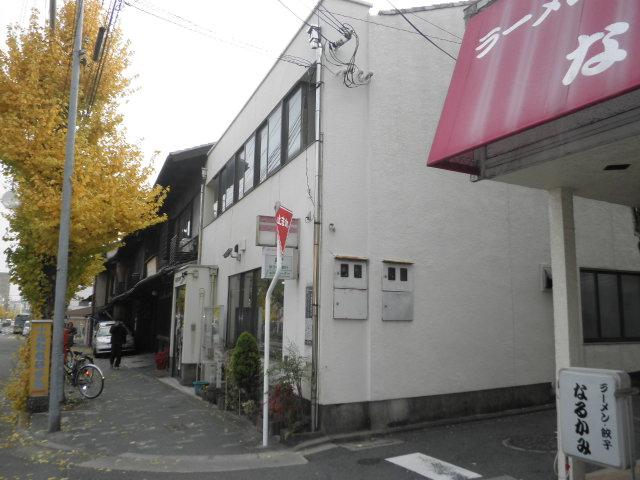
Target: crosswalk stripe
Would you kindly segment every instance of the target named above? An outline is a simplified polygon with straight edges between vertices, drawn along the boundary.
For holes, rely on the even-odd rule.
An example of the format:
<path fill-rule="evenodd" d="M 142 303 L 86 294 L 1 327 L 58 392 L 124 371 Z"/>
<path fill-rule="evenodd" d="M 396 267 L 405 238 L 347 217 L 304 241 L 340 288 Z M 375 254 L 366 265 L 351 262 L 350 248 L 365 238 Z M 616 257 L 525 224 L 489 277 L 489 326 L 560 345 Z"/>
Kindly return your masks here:
<path fill-rule="evenodd" d="M 387 458 L 386 461 L 390 462 L 428 478 L 432 480 L 460 480 L 480 478 L 481 475 L 435 458 L 419 453 L 414 453 L 395 457 Z"/>

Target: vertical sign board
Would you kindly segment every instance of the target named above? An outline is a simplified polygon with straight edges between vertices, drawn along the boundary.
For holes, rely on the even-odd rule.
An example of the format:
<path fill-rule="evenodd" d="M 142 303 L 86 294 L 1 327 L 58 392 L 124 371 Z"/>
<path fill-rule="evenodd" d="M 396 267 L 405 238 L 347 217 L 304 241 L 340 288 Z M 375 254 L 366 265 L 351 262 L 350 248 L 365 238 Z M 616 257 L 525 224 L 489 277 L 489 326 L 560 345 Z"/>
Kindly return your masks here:
<path fill-rule="evenodd" d="M 561 427 L 562 449 L 565 454 L 592 463 L 622 469 L 628 468 L 632 461 L 630 451 L 633 446 L 632 418 L 630 396 L 630 380 L 628 375 L 621 371 L 575 368 L 560 369 L 558 382 L 559 412 Z"/>
<path fill-rule="evenodd" d="M 30 338 L 32 353 L 30 360 L 29 381 L 29 397 L 46 397 L 49 393 L 49 378 L 51 354 L 52 324 L 51 320 L 34 320 L 31 324 Z"/>

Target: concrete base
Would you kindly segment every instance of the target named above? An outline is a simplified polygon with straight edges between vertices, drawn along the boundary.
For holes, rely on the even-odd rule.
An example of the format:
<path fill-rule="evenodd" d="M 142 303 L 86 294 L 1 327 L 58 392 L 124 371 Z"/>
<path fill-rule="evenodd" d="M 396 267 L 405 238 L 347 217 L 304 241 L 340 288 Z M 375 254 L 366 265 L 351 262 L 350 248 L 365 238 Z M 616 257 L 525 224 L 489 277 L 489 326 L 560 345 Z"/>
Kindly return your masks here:
<path fill-rule="evenodd" d="M 29 413 L 40 413 L 48 411 L 49 401 L 49 396 L 39 396 L 37 397 L 28 397 L 27 404 L 26 408 Z"/>
<path fill-rule="evenodd" d="M 441 395 L 397 399 L 369 402 L 362 402 L 327 405 L 319 405 L 320 428 L 327 433 L 337 433 L 364 430 L 390 428 L 415 423 L 498 412 L 502 411 L 547 404 L 554 402 L 554 393 L 550 383 L 539 384 Z"/>

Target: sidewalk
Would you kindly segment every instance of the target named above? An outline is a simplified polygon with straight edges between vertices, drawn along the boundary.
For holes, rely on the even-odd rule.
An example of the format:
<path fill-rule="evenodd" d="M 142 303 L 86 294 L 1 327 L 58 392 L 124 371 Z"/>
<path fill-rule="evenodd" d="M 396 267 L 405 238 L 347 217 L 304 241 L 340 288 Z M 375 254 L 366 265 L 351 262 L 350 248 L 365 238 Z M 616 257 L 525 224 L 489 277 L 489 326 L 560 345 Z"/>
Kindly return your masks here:
<path fill-rule="evenodd" d="M 169 378 L 158 378 L 152 363 L 152 356 L 123 357 L 122 369 L 111 370 L 107 359 L 97 359 L 96 363 L 103 371 L 105 378 L 104 392 L 94 400 L 81 399 L 76 392 L 63 412 L 62 432 L 47 434 L 47 414 L 34 414 L 29 432 L 32 436 L 45 440 L 44 445 L 55 450 L 74 453 L 73 462 L 79 466 L 106 469 L 181 473 L 186 472 L 227 471 L 275 466 L 296 465 L 307 463 L 302 455 L 288 451 L 278 444 L 265 450 L 260 447 L 261 435 L 250 423 L 227 412 L 220 411 L 217 407 L 168 384 L 175 381 Z"/>

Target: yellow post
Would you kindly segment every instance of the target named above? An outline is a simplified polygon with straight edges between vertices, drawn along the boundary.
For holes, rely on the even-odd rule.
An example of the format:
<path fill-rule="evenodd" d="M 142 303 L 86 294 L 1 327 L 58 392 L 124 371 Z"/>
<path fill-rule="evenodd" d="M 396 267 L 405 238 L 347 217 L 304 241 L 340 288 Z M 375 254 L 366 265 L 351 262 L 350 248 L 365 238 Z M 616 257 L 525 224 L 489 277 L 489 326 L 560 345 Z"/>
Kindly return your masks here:
<path fill-rule="evenodd" d="M 32 352 L 30 356 L 29 375 L 29 394 L 27 404 L 27 409 L 31 412 L 37 412 L 46 411 L 48 406 L 52 335 L 52 320 L 33 320 L 31 323 L 30 339 Z"/>

